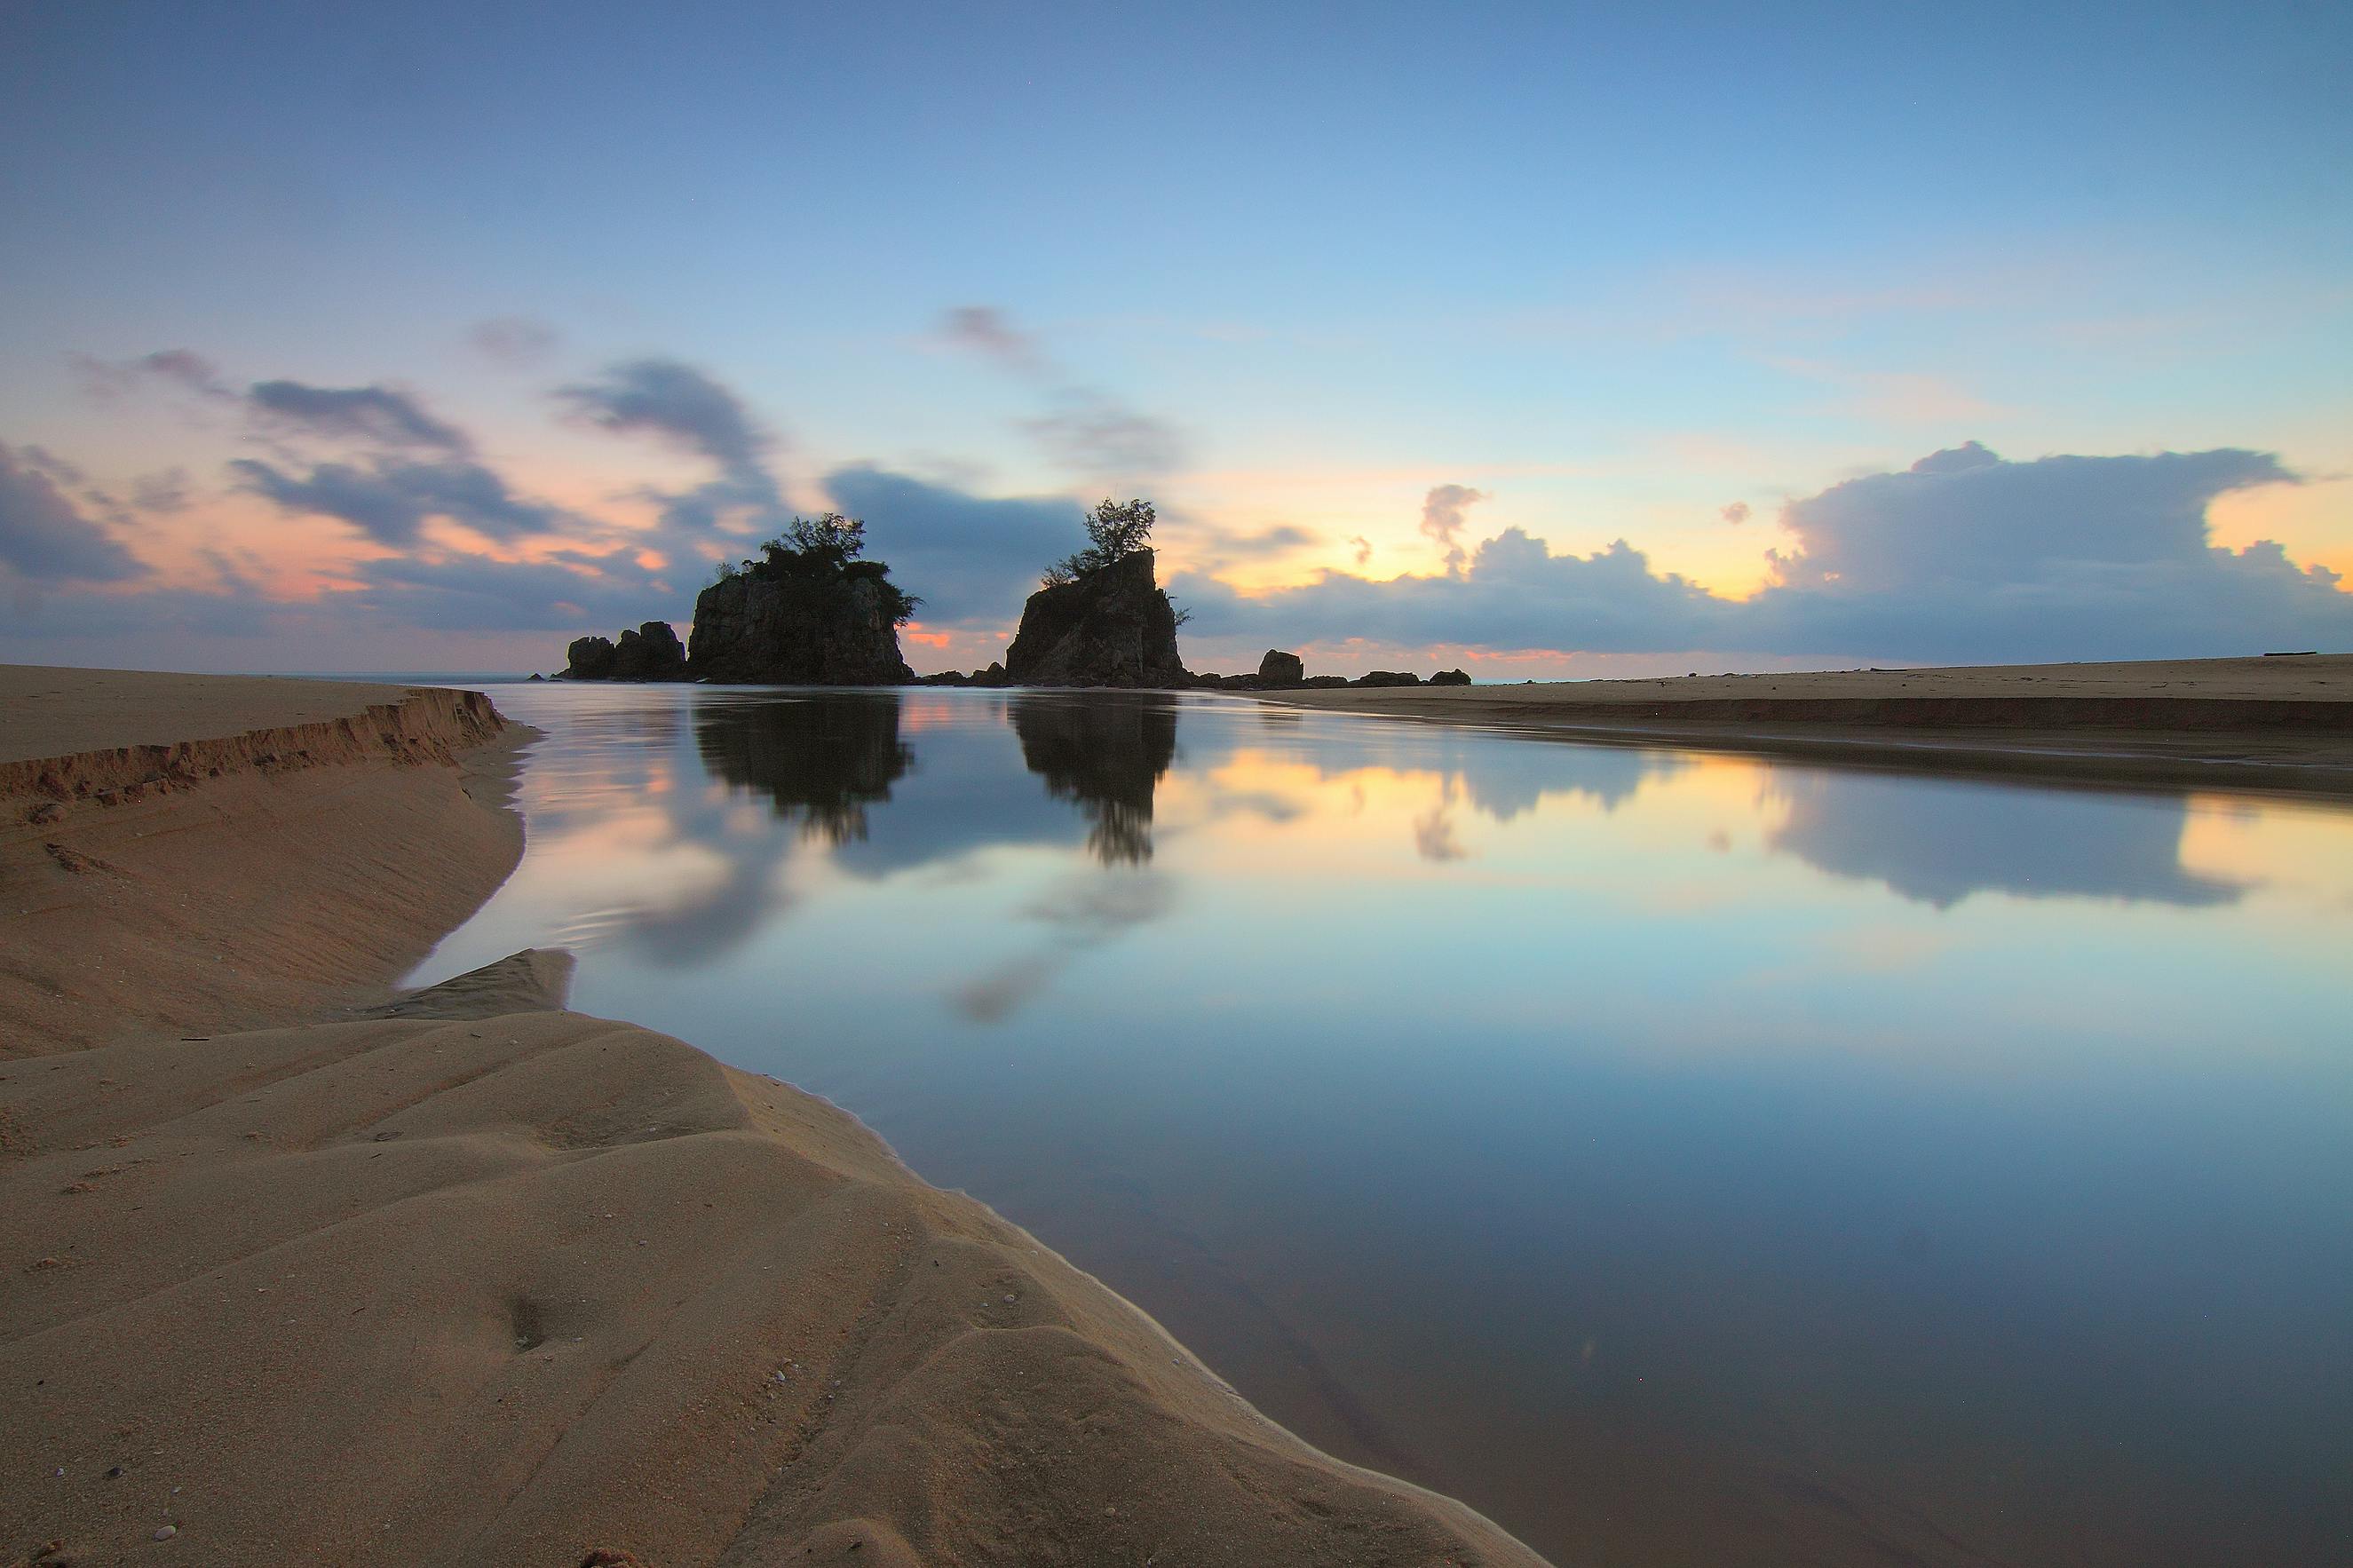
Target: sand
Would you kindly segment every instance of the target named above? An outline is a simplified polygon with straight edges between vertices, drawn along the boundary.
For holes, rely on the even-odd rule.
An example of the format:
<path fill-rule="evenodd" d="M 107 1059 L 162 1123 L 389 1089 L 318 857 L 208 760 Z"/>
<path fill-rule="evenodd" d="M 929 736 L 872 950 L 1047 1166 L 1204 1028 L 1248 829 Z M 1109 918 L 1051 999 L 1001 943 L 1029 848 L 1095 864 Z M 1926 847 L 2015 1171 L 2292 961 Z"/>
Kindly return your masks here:
<path fill-rule="evenodd" d="M 1535 1563 L 1536 1557 L 1461 1506 L 1329 1458 L 1265 1420 L 1134 1308 L 969 1197 L 927 1187 L 846 1112 L 652 1032 L 561 1010 L 564 955 L 529 953 L 409 997 L 385 987 L 507 875 L 520 847 L 506 794 L 513 741 L 452 693 L 0 669 L 5 907 L 0 953 L 0 1563 Z"/>
<path fill-rule="evenodd" d="M 1841 671 L 1468 686 L 1319 689 L 1263 694 L 1259 700 L 1287 706 L 1500 727 L 1583 741 L 1683 744 L 1968 773 L 2012 773 L 2353 795 L 2353 653 L 2229 659 Z"/>

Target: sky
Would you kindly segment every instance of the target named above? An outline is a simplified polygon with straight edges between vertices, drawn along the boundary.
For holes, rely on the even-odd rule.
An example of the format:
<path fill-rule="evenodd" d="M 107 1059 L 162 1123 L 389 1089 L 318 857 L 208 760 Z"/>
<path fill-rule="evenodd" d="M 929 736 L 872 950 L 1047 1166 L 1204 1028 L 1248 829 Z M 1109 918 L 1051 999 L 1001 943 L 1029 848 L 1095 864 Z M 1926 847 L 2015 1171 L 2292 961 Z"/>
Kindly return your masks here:
<path fill-rule="evenodd" d="M 660 618 L 688 628 L 696 590 L 797 513 L 848 511 L 923 608 L 904 646 L 919 671 L 998 658 L 1041 566 L 1082 544 L 1082 508 L 1104 495 L 1150 497 L 1192 668 L 1250 669 L 1266 647 L 1301 649 L 1313 671 L 1461 666 L 1485 679 L 2353 647 L 2353 11 L 2340 5 L 1863 6 L 894 6 L 407 5 L 390 7 L 0 0 L 0 659 L 200 669 L 514 671 L 559 668 L 569 638 Z"/>

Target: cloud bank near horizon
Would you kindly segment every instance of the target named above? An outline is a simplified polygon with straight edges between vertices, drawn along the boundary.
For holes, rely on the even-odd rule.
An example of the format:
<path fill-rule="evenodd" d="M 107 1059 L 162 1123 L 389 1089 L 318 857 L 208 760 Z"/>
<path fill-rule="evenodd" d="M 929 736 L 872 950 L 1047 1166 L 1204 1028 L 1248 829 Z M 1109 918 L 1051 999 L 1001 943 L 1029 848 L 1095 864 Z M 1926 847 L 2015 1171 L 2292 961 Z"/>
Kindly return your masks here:
<path fill-rule="evenodd" d="M 1472 544 L 1472 509 L 1491 497 L 1463 483 L 1435 486 L 1425 498 L 1419 529 L 1445 554 L 1442 572 L 1378 579 L 1335 567 L 1301 584 L 1245 595 L 1219 574 L 1230 564 L 1312 544 L 1319 536 L 1286 524 L 1246 535 L 1191 519 L 1192 565 L 1168 584 L 1194 614 L 1187 639 L 1219 646 L 1431 647 L 1492 654 L 1709 655 L 1926 662 L 2191 656 L 2290 647 L 2353 647 L 2353 596 L 2327 567 L 2298 565 L 2274 542 L 2232 551 L 2211 544 L 2208 509 L 2221 496 L 2300 480 L 2273 455 L 2239 449 L 2009 461 L 1972 441 L 1788 503 L 1767 586 L 1738 600 L 1652 564 L 1627 540 L 1579 556 L 1513 526 Z M 655 357 L 617 362 L 545 394 L 551 418 L 702 465 L 705 477 L 681 486 L 642 485 L 611 499 L 642 509 L 634 521 L 535 499 L 504 474 L 474 435 L 399 385 L 320 386 L 280 377 L 236 385 L 199 354 L 171 349 L 121 363 L 83 363 L 92 396 L 114 403 L 160 385 L 262 451 L 223 462 L 221 497 L 252 497 L 285 522 L 327 528 L 354 551 L 333 584 L 305 599 L 272 596 L 252 558 L 200 539 L 192 551 L 210 575 L 165 579 L 142 547 L 162 530 L 195 529 L 185 471 L 140 477 L 115 493 L 41 447 L 0 445 L 0 577 L 13 592 L 19 644 L 140 629 L 152 637 L 266 636 L 361 621 L 384 629 L 566 635 L 663 618 L 685 626 L 711 562 L 747 553 L 791 517 L 777 461 L 786 444 L 731 387 L 698 366 Z M 924 604 L 925 629 L 979 637 L 1008 630 L 1040 568 L 1081 542 L 1077 496 L 990 497 L 863 462 L 814 477 L 834 506 L 867 521 L 871 549 Z M 1051 387 L 1062 380 L 1039 345 L 997 315 L 975 308 L 948 319 L 954 345 Z"/>
<path fill-rule="evenodd" d="M 1190 630 L 1210 637 L 1450 647 L 1503 655 L 1534 649 L 1589 653 L 1792 656 L 1933 663 L 2221 655 L 2282 647 L 2353 647 L 2353 597 L 2326 566 L 2297 567 L 2274 542 L 2233 551 L 2211 544 L 2207 508 L 2225 493 L 2297 479 L 2273 455 L 2235 449 L 2116 457 L 2056 456 L 2012 463 L 1973 442 L 1929 455 L 1904 471 L 1862 476 L 1788 504 L 1779 520 L 1793 543 L 1770 553 L 1776 580 L 1747 600 L 1728 599 L 1677 574 L 1654 573 L 1643 553 L 1622 539 L 1589 555 L 1555 554 L 1546 542 L 1512 527 L 1478 544 L 1464 569 L 1378 581 L 1333 570 L 1306 584 L 1245 597 L 1214 578 L 1185 574 L 1172 587 L 1196 611 Z"/>

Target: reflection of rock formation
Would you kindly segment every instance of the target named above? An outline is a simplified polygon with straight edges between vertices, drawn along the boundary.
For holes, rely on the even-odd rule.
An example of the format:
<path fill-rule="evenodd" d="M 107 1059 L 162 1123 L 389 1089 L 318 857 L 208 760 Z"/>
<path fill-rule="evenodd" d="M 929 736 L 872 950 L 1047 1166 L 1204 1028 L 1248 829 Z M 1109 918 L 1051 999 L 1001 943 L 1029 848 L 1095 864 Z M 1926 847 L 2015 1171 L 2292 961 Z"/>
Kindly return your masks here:
<path fill-rule="evenodd" d="M 1092 822 L 1088 846 L 1103 864 L 1140 864 L 1151 858 L 1153 805 L 1156 784 L 1174 761 L 1176 721 L 1176 706 L 1162 698 L 1107 694 L 1078 699 L 1032 697 L 1018 699 L 1008 709 L 1028 767 L 1043 777 L 1055 798 L 1077 801 Z"/>
<path fill-rule="evenodd" d="M 697 711 L 696 740 L 705 765 L 714 776 L 768 797 L 777 816 L 799 819 L 811 835 L 839 846 L 867 837 L 867 805 L 889 798 L 892 784 L 909 770 L 913 753 L 900 739 L 900 700 L 894 693 L 710 707 Z"/>
<path fill-rule="evenodd" d="M 1975 891 L 1991 889 L 2026 897 L 2074 896 L 2154 901 L 2192 906 L 2231 902 L 2244 890 L 2241 884 L 2193 873 L 2180 865 L 2179 850 L 2187 807 L 2181 795 L 2065 790 L 1841 772 L 1775 769 L 1774 789 L 1790 803 L 1788 819 L 1770 836 L 1770 844 L 1836 876 L 1880 881 L 1903 896 L 1946 909 Z"/>

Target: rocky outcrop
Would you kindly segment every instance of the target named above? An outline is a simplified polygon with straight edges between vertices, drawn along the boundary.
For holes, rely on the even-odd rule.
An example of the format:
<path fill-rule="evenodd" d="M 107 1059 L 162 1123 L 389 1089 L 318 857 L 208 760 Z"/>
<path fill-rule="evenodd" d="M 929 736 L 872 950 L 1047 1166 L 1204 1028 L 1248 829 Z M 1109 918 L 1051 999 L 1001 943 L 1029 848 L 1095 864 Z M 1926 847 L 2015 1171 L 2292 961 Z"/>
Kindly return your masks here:
<path fill-rule="evenodd" d="M 1257 673 L 1263 689 L 1273 689 L 1298 686 L 1303 683 L 1304 672 L 1303 660 L 1295 653 L 1269 649 L 1262 658 Z"/>
<path fill-rule="evenodd" d="M 602 637 L 590 636 L 575 639 L 567 647 L 567 666 L 563 674 L 566 679 L 601 679 L 610 678 L 616 653 L 614 642 Z"/>
<path fill-rule="evenodd" d="M 621 633 L 617 643 L 595 636 L 576 639 L 568 646 L 565 679 L 681 680 L 688 679 L 686 652 L 672 626 L 667 622 L 652 621 Z"/>
<path fill-rule="evenodd" d="M 1427 683 L 1432 686 L 1468 686 L 1472 684 L 1471 677 L 1461 668 L 1436 672 Z"/>
<path fill-rule="evenodd" d="M 1019 685 L 1068 687 L 1178 688 L 1192 685 L 1177 654 L 1175 612 L 1155 582 L 1154 552 L 1140 548 L 1071 582 L 1046 586 L 1031 595 L 1004 663 L 1010 681 Z"/>
<path fill-rule="evenodd" d="M 1406 672 L 1374 670 L 1349 683 L 1356 687 L 1377 688 L 1415 686 L 1421 684 L 1420 678 L 1416 674 Z"/>
<path fill-rule="evenodd" d="M 612 678 L 618 679 L 670 680 L 688 679 L 686 649 L 669 622 L 647 622 L 635 631 L 623 631 L 614 652 Z"/>
<path fill-rule="evenodd" d="M 893 597 L 885 583 L 869 576 L 830 581 L 800 577 L 768 578 L 748 574 L 729 576 L 703 590 L 697 599 L 687 668 L 694 678 L 721 682 L 839 685 L 897 684 L 913 680 L 898 643 Z"/>

